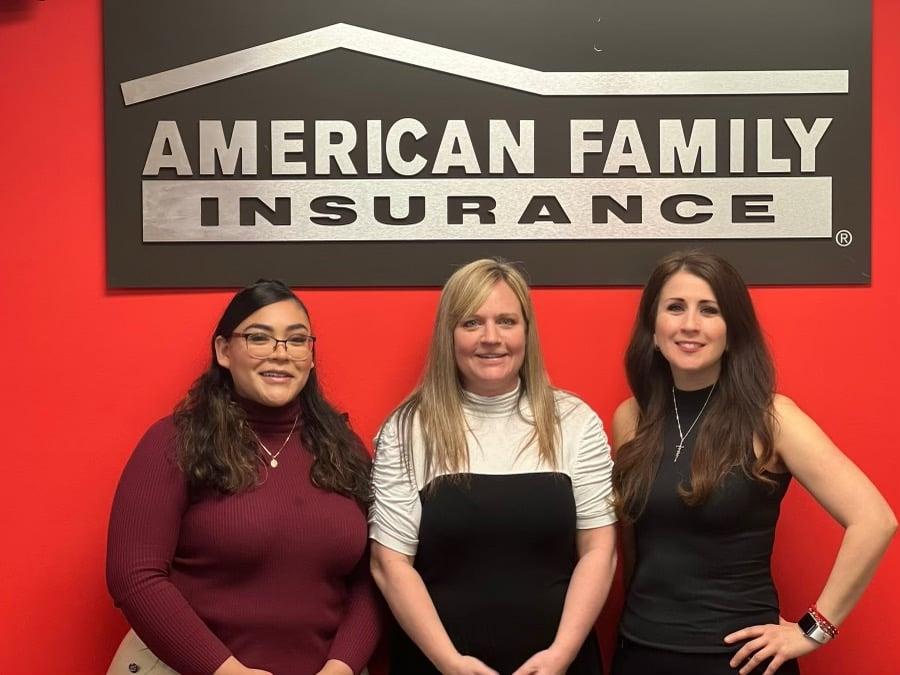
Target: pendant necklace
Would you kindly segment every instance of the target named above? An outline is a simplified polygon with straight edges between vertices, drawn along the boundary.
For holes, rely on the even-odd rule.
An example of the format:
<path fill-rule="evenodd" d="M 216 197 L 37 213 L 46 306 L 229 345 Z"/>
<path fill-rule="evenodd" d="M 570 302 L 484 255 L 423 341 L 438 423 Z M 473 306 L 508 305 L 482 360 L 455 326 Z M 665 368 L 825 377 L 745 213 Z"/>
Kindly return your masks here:
<path fill-rule="evenodd" d="M 257 441 L 259 445 L 269 457 L 270 459 L 268 463 L 272 468 L 276 468 L 279 464 L 277 458 L 285 448 L 295 429 L 299 418 L 299 413 L 298 413 L 288 434 L 278 451 L 273 454 L 266 446 L 252 428 L 250 429 Z"/>
<path fill-rule="evenodd" d="M 680 441 L 676 446 L 676 452 L 673 462 L 677 461 L 684 447 L 685 441 L 702 415 L 709 401 L 717 383 L 714 383 L 701 409 L 688 429 L 686 433 L 682 433 L 682 427 L 680 421 L 675 393 L 675 388 L 673 384 L 672 389 L 672 395 L 678 431 L 680 437 Z"/>

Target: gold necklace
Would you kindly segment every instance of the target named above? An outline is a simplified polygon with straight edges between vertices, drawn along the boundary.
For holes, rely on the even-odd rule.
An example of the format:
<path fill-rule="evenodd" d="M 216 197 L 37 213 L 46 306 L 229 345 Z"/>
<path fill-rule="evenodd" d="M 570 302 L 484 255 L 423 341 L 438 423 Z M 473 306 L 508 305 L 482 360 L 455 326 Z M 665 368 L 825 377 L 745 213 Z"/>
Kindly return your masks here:
<path fill-rule="evenodd" d="M 260 446 L 270 458 L 269 464 L 272 468 L 276 468 L 279 464 L 277 458 L 285 448 L 295 429 L 299 418 L 299 411 L 288 434 L 278 451 L 273 454 L 262 441 L 256 433 L 251 427 L 250 429 Z"/>

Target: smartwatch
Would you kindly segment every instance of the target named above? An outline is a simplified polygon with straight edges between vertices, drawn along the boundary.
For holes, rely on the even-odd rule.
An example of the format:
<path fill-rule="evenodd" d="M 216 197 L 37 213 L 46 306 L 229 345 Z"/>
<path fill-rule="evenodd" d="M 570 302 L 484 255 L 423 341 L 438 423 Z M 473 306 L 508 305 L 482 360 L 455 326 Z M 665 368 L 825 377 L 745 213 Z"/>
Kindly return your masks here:
<path fill-rule="evenodd" d="M 820 644 L 825 644 L 830 641 L 833 637 L 817 620 L 812 613 L 807 612 L 798 620 L 798 626 L 805 636 Z"/>

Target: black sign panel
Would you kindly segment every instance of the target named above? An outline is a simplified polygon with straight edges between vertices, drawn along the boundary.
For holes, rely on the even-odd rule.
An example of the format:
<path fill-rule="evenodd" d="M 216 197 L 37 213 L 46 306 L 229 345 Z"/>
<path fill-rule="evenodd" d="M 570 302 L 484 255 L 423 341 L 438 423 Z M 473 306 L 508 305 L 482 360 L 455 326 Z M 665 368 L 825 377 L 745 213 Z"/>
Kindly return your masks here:
<path fill-rule="evenodd" d="M 656 258 L 672 249 L 698 246 L 727 255 L 753 283 L 868 283 L 870 276 L 870 7 L 866 4 L 768 0 L 747 3 L 689 0 L 458 2 L 342 0 L 319 3 L 219 0 L 133 2 L 105 0 L 108 285 L 115 287 L 238 286 L 263 275 L 306 286 L 437 285 L 461 262 L 494 254 L 524 262 L 534 283 L 545 285 L 639 284 Z"/>

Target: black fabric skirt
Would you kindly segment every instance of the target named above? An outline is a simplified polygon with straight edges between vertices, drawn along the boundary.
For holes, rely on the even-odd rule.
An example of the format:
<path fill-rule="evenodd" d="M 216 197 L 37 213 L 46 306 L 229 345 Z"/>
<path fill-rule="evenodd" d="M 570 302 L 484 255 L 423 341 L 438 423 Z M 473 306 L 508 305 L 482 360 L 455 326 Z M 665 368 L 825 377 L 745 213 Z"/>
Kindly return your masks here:
<path fill-rule="evenodd" d="M 650 647 L 619 637 L 610 675 L 737 675 L 738 669 L 730 667 L 729 662 L 735 651 L 723 653 L 682 653 Z M 778 675 L 799 675 L 800 671 L 796 659 L 783 664 L 777 671 Z M 751 675 L 762 675 L 770 662 L 766 661 L 752 671 Z"/>

